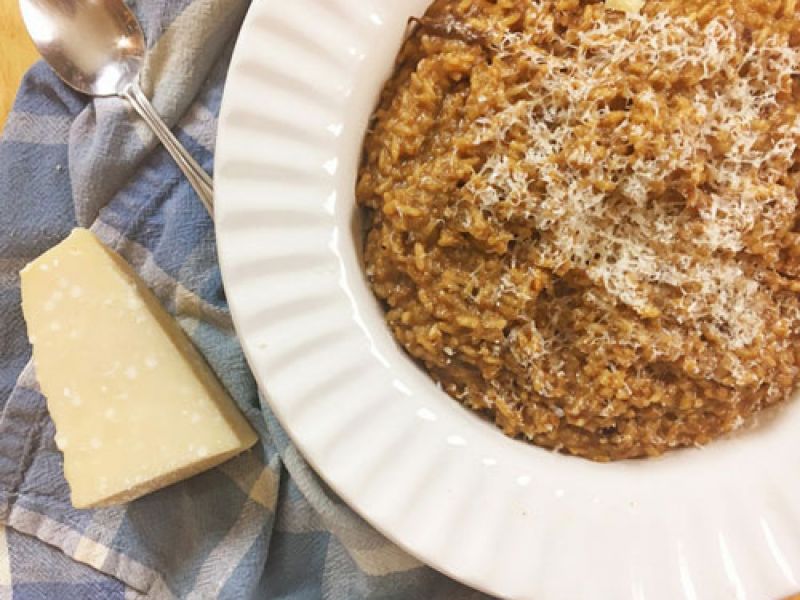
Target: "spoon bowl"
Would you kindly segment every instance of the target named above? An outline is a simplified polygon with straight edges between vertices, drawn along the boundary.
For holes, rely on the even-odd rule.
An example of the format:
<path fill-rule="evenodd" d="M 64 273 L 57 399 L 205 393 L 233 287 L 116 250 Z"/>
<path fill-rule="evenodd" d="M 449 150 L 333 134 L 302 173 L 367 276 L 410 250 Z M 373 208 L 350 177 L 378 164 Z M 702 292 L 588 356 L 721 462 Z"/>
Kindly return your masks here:
<path fill-rule="evenodd" d="M 209 213 L 213 215 L 213 185 L 210 177 L 180 143 L 157 113 L 139 86 L 138 80 L 146 52 L 146 44 L 143 32 L 135 16 L 122 0 L 19 0 L 23 20 L 35 46 L 43 57 L 65 83 L 81 93 L 96 97 L 119 96 L 127 100 L 151 128 L 191 183 Z"/>
<path fill-rule="evenodd" d="M 30 35 L 42 56 L 68 85 L 80 92 L 94 96 L 120 95 L 137 77 L 143 61 L 146 49 L 144 36 L 137 20 L 125 4 L 116 0 L 73 1 L 55 0 L 21 0 L 20 5 L 22 16 Z"/>

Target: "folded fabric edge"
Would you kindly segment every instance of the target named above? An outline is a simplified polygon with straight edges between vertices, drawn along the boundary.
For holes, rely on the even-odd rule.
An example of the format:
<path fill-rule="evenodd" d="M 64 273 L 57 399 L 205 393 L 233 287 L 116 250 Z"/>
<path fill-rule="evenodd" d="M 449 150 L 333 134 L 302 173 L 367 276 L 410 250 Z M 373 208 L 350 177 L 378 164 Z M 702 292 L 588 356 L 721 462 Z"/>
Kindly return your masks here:
<path fill-rule="evenodd" d="M 0 519 L 0 523 L 21 533 L 35 538 L 62 551 L 65 555 L 96 570 L 119 580 L 127 586 L 146 596 L 168 599 L 175 597 L 169 590 L 159 574 L 138 562 L 80 533 L 75 529 L 42 514 L 24 508 L 17 503 L 9 504 L 8 499 L 0 496 L 0 514 L 6 517 Z M 17 498 L 18 502 L 28 499 L 22 494 Z"/>

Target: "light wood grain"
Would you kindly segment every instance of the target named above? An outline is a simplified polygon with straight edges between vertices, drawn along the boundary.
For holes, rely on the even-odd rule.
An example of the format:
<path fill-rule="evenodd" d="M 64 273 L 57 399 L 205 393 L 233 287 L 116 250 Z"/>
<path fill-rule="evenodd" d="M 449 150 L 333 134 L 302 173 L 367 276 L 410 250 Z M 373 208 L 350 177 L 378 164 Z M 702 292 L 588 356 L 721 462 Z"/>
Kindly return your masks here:
<path fill-rule="evenodd" d="M 1 131 L 12 105 L 22 76 L 25 72 L 38 57 L 37 53 L 25 30 L 19 13 L 18 0 L 0 0 L 0 56 L 0 129 Z"/>

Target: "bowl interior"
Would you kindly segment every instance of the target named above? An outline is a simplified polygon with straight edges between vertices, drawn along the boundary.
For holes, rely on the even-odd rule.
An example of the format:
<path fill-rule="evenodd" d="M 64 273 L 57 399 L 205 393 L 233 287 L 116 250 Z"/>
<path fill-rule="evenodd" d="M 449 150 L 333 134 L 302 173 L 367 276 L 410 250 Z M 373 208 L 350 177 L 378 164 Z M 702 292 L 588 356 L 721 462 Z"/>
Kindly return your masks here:
<path fill-rule="evenodd" d="M 424 371 L 394 340 L 383 318 L 383 309 L 370 290 L 363 268 L 363 238 L 365 230 L 364 212 L 356 206 L 354 191 L 366 128 L 384 83 L 392 73 L 395 55 L 403 37 L 408 14 L 422 14 L 429 3 L 427 0 L 417 0 L 381 18 L 393 33 L 382 38 L 362 63 L 356 76 L 358 83 L 352 99 L 352 108 L 346 116 L 340 148 L 341 168 L 338 179 L 335 218 L 342 235 L 338 237 L 337 253 L 344 276 L 342 283 L 352 301 L 354 311 L 364 323 L 376 356 L 382 362 L 388 362 L 404 387 L 431 402 L 431 411 L 447 413 L 447 419 L 462 424 L 473 435 L 483 438 L 500 438 L 497 450 L 506 455 L 512 455 L 529 468 L 532 461 L 558 462 L 561 469 L 574 469 L 584 477 L 591 473 L 603 479 L 636 471 L 637 477 L 663 476 L 676 471 L 679 478 L 687 477 L 687 469 L 695 468 L 701 471 L 734 468 L 742 458 L 741 453 L 746 452 L 751 460 L 768 458 L 770 442 L 781 444 L 781 436 L 790 434 L 795 419 L 800 427 L 800 408 L 793 402 L 765 411 L 740 431 L 702 448 L 677 449 L 659 458 L 631 460 L 608 464 L 595 464 L 585 460 L 541 449 L 521 441 L 509 440 L 492 424 L 462 407 L 437 387 Z"/>

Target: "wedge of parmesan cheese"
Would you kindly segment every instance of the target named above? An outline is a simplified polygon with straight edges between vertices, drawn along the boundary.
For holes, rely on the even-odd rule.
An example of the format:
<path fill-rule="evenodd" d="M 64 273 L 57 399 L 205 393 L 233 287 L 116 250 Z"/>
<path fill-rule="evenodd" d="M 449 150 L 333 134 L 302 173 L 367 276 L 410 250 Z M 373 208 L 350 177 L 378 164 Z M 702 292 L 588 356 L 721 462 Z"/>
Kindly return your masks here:
<path fill-rule="evenodd" d="M 27 266 L 21 273 L 23 309 L 33 350 L 37 376 L 56 428 L 56 442 L 64 456 L 64 470 L 75 508 L 96 507 L 125 502 L 213 467 L 252 446 L 258 438 L 196 349 L 126 262 L 101 244 L 90 231 L 76 228 L 68 238 Z"/>
<path fill-rule="evenodd" d="M 605 4 L 607 9 L 622 11 L 628 13 L 636 14 L 640 13 L 645 3 L 645 0 L 606 0 Z"/>

